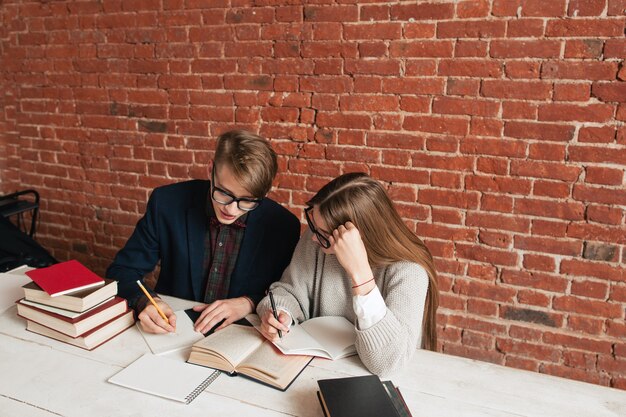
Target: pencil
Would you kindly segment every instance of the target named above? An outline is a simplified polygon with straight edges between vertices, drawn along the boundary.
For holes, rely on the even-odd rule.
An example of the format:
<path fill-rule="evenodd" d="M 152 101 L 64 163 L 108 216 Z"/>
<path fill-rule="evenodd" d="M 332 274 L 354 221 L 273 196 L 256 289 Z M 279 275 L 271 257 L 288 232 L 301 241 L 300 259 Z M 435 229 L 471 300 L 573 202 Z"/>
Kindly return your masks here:
<path fill-rule="evenodd" d="M 145 294 L 156 309 L 162 318 L 169 324 L 169 320 L 163 312 L 158 306 L 153 298 L 143 285 L 141 283 L 138 279 L 136 282 L 144 293 Z"/>
<path fill-rule="evenodd" d="M 268 291 L 272 310 L 274 318 L 278 321 L 279 321 L 278 316 L 273 296 L 272 291 Z M 278 331 L 279 338 L 282 338 L 282 331 L 279 329 L 277 329 Z"/>

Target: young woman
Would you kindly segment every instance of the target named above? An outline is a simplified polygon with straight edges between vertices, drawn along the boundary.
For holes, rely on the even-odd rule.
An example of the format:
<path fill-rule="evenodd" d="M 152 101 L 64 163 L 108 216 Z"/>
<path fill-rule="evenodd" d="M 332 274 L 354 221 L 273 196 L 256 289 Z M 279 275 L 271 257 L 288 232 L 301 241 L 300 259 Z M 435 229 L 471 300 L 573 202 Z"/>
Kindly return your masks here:
<path fill-rule="evenodd" d="M 273 317 L 270 302 L 267 297 L 258 304 L 257 311 L 262 320 L 262 333 L 270 340 L 278 340 L 278 330 L 287 333 L 293 320 L 298 323 L 317 316 L 343 316 L 356 325 L 356 349 L 361 360 L 372 373 L 384 375 L 399 369 L 408 361 L 417 348 L 436 350 L 436 312 L 438 301 L 436 274 L 431 254 L 425 245 L 403 222 L 381 184 L 364 173 L 351 173 L 340 176 L 323 187 L 309 202 L 305 212 L 308 228 L 298 243 L 290 264 L 284 272 L 280 281 L 271 285 L 279 320 Z"/>

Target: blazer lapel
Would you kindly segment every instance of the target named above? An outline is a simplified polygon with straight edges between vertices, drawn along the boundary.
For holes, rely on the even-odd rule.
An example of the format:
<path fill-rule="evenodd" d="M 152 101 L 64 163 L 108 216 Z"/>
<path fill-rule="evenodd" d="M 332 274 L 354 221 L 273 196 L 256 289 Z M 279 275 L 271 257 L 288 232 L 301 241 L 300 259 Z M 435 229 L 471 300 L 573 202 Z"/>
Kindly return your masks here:
<path fill-rule="evenodd" d="M 202 285 L 203 279 L 202 275 L 204 250 L 204 241 L 207 222 L 207 216 L 202 205 L 197 205 L 188 209 L 187 214 L 187 226 L 189 263 L 191 282 L 191 286 L 193 290 L 194 299 L 202 301 L 203 297 L 202 290 Z"/>

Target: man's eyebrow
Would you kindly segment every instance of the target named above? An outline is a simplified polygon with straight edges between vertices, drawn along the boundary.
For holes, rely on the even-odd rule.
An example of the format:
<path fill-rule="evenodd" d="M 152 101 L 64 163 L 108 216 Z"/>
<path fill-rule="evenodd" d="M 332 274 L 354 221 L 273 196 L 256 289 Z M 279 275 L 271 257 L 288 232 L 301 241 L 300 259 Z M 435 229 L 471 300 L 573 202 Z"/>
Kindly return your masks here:
<path fill-rule="evenodd" d="M 256 199 L 256 197 L 250 196 L 238 196 L 233 192 L 227 188 L 221 185 L 214 184 L 214 187 L 218 188 L 222 190 L 226 191 L 231 194 L 236 198 L 241 198 Z M 218 182 L 215 175 L 214 176 L 214 182 L 216 183 Z"/>

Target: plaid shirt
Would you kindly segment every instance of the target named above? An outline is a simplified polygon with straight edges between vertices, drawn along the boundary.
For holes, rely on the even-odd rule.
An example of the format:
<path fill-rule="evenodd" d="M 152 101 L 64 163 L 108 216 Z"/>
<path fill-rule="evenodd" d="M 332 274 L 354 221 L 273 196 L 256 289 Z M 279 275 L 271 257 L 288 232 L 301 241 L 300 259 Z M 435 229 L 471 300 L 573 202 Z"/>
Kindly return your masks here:
<path fill-rule="evenodd" d="M 203 269 L 206 279 L 204 295 L 204 303 L 211 303 L 217 300 L 227 298 L 230 284 L 230 278 L 235 266 L 246 227 L 247 213 L 230 225 L 223 224 L 219 222 L 213 209 L 210 193 L 208 194 L 207 209 L 209 217 L 209 227 L 205 233 L 204 248 L 204 260 Z"/>

